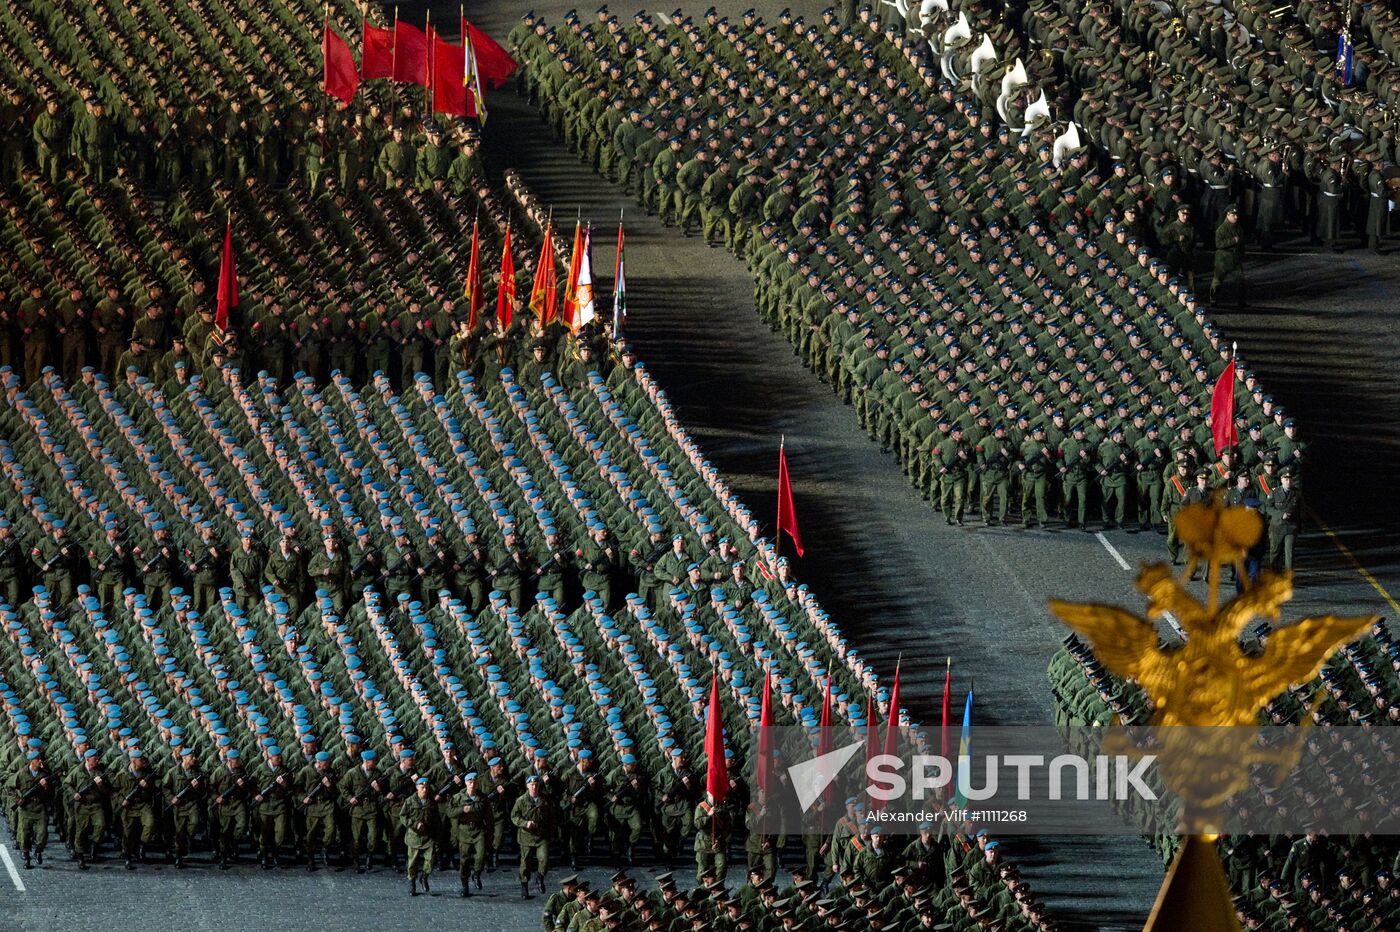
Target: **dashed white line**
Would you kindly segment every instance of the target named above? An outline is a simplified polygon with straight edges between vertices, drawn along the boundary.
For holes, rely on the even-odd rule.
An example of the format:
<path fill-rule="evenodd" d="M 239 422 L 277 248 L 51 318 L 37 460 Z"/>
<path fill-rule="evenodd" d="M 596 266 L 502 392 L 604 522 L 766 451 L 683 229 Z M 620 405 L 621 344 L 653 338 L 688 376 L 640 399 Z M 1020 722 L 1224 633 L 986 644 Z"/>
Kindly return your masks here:
<path fill-rule="evenodd" d="M 1095 536 L 1111 556 L 1123 570 L 1131 572 L 1132 568 L 1123 556 L 1110 542 L 1102 532 L 1095 532 Z M 1181 640 L 1186 640 L 1186 633 L 1174 616 L 1169 612 L 1164 612 L 1163 617 Z"/>
<path fill-rule="evenodd" d="M 17 892 L 24 893 L 26 889 L 23 883 L 9 852 L 8 847 L 0 843 L 0 859 L 3 863 Z"/>

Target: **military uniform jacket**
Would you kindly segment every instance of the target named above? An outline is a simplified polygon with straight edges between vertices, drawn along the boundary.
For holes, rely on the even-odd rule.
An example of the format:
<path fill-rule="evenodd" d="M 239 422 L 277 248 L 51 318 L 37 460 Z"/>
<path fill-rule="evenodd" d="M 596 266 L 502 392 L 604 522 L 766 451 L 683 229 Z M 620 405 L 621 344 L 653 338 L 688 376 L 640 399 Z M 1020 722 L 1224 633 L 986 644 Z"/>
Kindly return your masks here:
<path fill-rule="evenodd" d="M 46 769 L 41 769 L 37 772 L 32 772 L 28 766 L 24 766 L 16 772 L 11 780 L 11 788 L 15 804 L 20 811 L 38 813 L 45 811 L 59 783 L 53 774 Z"/>
<path fill-rule="evenodd" d="M 405 842 L 409 848 L 418 848 L 432 845 L 442 826 L 442 817 L 438 804 L 430 797 L 421 799 L 415 795 L 402 802 L 399 811 L 399 822 L 405 832 Z"/>
<path fill-rule="evenodd" d="M 216 806 L 234 809 L 247 806 L 252 794 L 256 792 L 256 787 L 252 786 L 252 781 L 242 769 L 235 771 L 225 766 L 211 778 L 213 801 Z"/>
<path fill-rule="evenodd" d="M 275 770 L 269 767 L 262 767 L 255 781 L 259 785 L 254 792 L 262 797 L 260 803 L 254 798 L 258 814 L 264 816 L 273 816 L 286 814 L 290 807 L 289 800 L 295 789 L 295 777 L 286 767 L 280 767 Z"/>
<path fill-rule="evenodd" d="M 100 767 L 90 772 L 85 767 L 77 766 L 68 781 L 70 795 L 75 811 L 101 811 L 111 795 L 112 785 L 110 778 Z"/>
<path fill-rule="evenodd" d="M 305 767 L 300 776 L 298 783 L 301 800 L 308 814 L 325 815 L 333 810 L 338 800 L 339 794 L 337 777 L 333 769 L 328 768 L 325 772 L 318 771 L 313 764 Z"/>
<path fill-rule="evenodd" d="M 1265 511 L 1270 524 L 1279 528 L 1286 533 L 1296 533 L 1301 527 L 1302 498 L 1297 488 L 1284 489 L 1278 485 L 1267 497 Z"/>
<path fill-rule="evenodd" d="M 556 813 L 553 805 L 543 793 L 536 797 L 532 797 L 527 793 L 516 800 L 511 811 L 511 821 L 517 828 L 517 841 L 522 847 L 546 841 L 551 837 L 556 821 Z"/>
<path fill-rule="evenodd" d="M 478 840 L 490 834 L 493 830 L 495 817 L 490 800 L 481 794 L 469 795 L 464 791 L 456 796 L 450 803 L 450 811 L 451 823 L 458 841 L 464 843 Z"/>
<path fill-rule="evenodd" d="M 113 797 L 114 809 L 132 811 L 153 806 L 160 788 L 161 782 L 150 769 L 145 769 L 139 775 L 128 767 L 119 772 L 113 781 L 114 785 Z"/>

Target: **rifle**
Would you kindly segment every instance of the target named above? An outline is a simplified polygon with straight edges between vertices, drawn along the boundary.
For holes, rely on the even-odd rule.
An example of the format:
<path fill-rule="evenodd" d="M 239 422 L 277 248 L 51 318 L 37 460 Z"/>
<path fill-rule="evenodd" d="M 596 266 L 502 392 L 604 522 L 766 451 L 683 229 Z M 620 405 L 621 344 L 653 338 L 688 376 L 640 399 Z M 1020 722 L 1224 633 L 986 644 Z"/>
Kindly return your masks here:
<path fill-rule="evenodd" d="M 643 560 L 643 565 L 649 569 L 653 568 L 655 564 L 671 547 L 672 543 L 663 543 Z"/>
<path fill-rule="evenodd" d="M 279 782 L 284 776 L 283 772 L 279 771 L 273 777 L 266 787 L 265 787 L 256 794 L 257 798 L 268 799 L 269 795 L 279 784 Z"/>
<path fill-rule="evenodd" d="M 229 804 L 243 798 L 246 794 L 247 785 L 244 778 L 241 774 L 227 793 L 218 795 L 215 799 L 215 804 L 220 806 Z"/>
<path fill-rule="evenodd" d="M 435 799 L 440 801 L 444 798 L 444 794 L 451 788 L 458 783 L 458 775 L 454 775 L 450 776 L 443 786 L 435 790 L 432 795 Z"/>
<path fill-rule="evenodd" d="M 556 554 L 551 554 L 550 558 L 541 564 L 535 571 L 531 580 L 539 580 L 548 571 L 550 567 L 556 565 L 558 562 Z"/>
<path fill-rule="evenodd" d="M 46 789 L 40 783 L 40 781 L 48 778 L 47 772 L 40 771 L 35 780 L 25 792 L 21 794 L 18 801 L 18 805 L 22 806 L 35 795 Z"/>
<path fill-rule="evenodd" d="M 308 807 L 316 802 L 324 790 L 329 788 L 329 775 L 322 775 L 319 781 L 309 794 L 305 797 L 305 801 L 303 805 Z"/>
<path fill-rule="evenodd" d="M 75 801 L 82 803 L 88 792 L 97 789 L 96 778 L 92 778 L 75 792 Z"/>
<path fill-rule="evenodd" d="M 171 808 L 177 807 L 183 800 L 187 794 L 196 788 L 192 781 L 197 779 L 202 780 L 202 776 L 192 777 L 190 782 L 181 790 L 176 794 L 171 803 Z"/>
<path fill-rule="evenodd" d="M 126 795 L 121 802 L 122 807 L 126 807 L 137 795 L 147 789 L 147 779 L 143 777 L 138 779 L 136 783 Z"/>
<path fill-rule="evenodd" d="M 511 551 L 504 560 L 496 567 L 491 570 L 488 575 L 493 579 L 508 569 L 511 564 L 515 561 L 516 551 Z"/>

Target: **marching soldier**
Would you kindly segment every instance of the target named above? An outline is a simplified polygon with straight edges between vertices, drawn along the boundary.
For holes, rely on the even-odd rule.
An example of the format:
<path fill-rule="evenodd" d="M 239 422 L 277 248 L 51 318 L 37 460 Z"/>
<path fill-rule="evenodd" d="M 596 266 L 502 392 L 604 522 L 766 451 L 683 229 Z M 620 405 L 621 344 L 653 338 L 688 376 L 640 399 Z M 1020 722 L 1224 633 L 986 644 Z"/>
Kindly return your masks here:
<path fill-rule="evenodd" d="M 159 795 L 161 780 L 146 764 L 143 753 L 139 748 L 128 752 L 129 764 L 114 779 L 113 799 L 116 801 L 122 851 L 127 870 L 135 870 L 138 862 L 145 863 L 146 847 L 155 837 L 157 826 L 155 803 Z"/>
<path fill-rule="evenodd" d="M 33 868 L 32 858 L 41 866 L 48 837 L 49 811 L 60 783 L 48 769 L 39 750 L 30 750 L 25 753 L 26 765 L 16 771 L 11 779 L 9 788 L 14 801 L 14 834 L 16 843 L 21 851 L 26 869 Z"/>
<path fill-rule="evenodd" d="M 318 855 L 329 865 L 329 851 L 335 839 L 339 782 L 329 752 L 323 750 L 316 752 L 310 764 L 303 769 L 299 783 L 300 799 L 304 814 L 305 848 L 308 871 L 317 871 Z"/>
<path fill-rule="evenodd" d="M 252 798 L 257 829 L 259 863 L 265 869 L 280 867 L 280 853 L 290 833 L 290 798 L 294 790 L 294 775 L 284 767 L 280 747 L 274 745 L 267 748 L 266 766 L 253 782 L 262 784 Z"/>
<path fill-rule="evenodd" d="M 249 800 L 254 790 L 249 777 L 244 771 L 239 751 L 234 747 L 224 753 L 225 764 L 211 780 L 211 820 L 216 833 L 216 845 L 220 869 L 226 870 L 236 860 L 238 844 L 249 832 Z"/>
<path fill-rule="evenodd" d="M 731 835 L 731 822 L 728 810 L 716 802 L 713 795 L 707 791 L 704 798 L 695 805 L 692 818 L 697 883 L 703 884 L 705 876 L 709 874 L 721 879 L 726 876 L 728 864 L 727 856 Z"/>
<path fill-rule="evenodd" d="M 477 773 L 471 772 L 465 775 L 465 784 L 459 793 L 448 797 L 453 842 L 459 859 L 459 876 L 462 897 L 470 897 L 473 881 L 477 890 L 482 889 L 482 872 L 486 869 L 488 850 L 491 842 L 495 817 L 490 799 L 482 793 Z"/>
<path fill-rule="evenodd" d="M 1294 473 L 1292 467 L 1286 467 L 1279 472 L 1278 484 L 1269 495 L 1263 508 L 1268 524 L 1268 565 L 1275 570 L 1292 570 L 1295 541 L 1300 532 L 1303 504 L 1301 493 L 1294 484 Z"/>
<path fill-rule="evenodd" d="M 441 816 L 438 804 L 433 797 L 429 777 L 419 775 L 414 781 L 414 793 L 403 801 L 398 812 L 398 819 L 403 829 L 407 856 L 407 872 L 410 883 L 410 896 L 418 896 L 418 880 L 422 880 L 423 892 L 430 892 L 430 878 L 434 864 L 434 850 Z"/>
<path fill-rule="evenodd" d="M 199 832 L 203 825 L 203 804 L 208 788 L 205 776 L 199 767 L 197 757 L 193 749 L 187 747 L 182 749 L 180 756 L 180 769 L 172 775 L 168 789 L 170 810 L 173 824 L 173 844 L 176 869 L 183 869 L 189 851 L 191 838 Z"/>
<path fill-rule="evenodd" d="M 523 899 L 531 899 L 530 882 L 532 874 L 536 880 L 539 892 L 544 893 L 545 877 L 549 867 L 550 841 L 556 827 L 557 817 L 554 804 L 543 791 L 543 782 L 540 776 L 533 774 L 526 779 L 526 793 L 516 800 L 511 811 L 511 822 L 516 827 L 520 858 L 518 875 Z"/>
<path fill-rule="evenodd" d="M 368 749 L 361 752 L 359 765 L 348 770 L 340 779 L 340 794 L 350 811 L 350 848 L 357 872 L 362 874 L 370 869 L 382 828 L 380 807 L 387 788 L 387 782 L 377 770 L 377 753 Z"/>
<path fill-rule="evenodd" d="M 82 870 L 87 870 L 95 854 L 96 846 L 106 832 L 109 802 L 114 786 L 102 767 L 99 750 L 89 747 L 68 782 L 71 786 L 69 816 L 72 848 Z"/>

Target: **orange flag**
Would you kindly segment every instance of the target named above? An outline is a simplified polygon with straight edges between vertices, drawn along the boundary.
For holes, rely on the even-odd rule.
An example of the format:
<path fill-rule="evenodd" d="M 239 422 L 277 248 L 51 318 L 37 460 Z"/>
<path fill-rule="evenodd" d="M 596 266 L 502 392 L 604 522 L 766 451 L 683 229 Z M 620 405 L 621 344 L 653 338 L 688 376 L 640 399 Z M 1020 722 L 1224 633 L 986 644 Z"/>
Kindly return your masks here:
<path fill-rule="evenodd" d="M 575 322 L 577 315 L 577 291 L 579 268 L 582 250 L 582 230 L 580 221 L 576 221 L 576 226 L 567 273 L 561 312 L 561 321 L 572 330 L 575 329 Z"/>
<path fill-rule="evenodd" d="M 464 291 L 464 295 L 468 308 L 468 320 L 469 328 L 475 330 L 479 320 L 479 313 L 483 303 L 482 299 L 479 260 L 479 228 L 478 221 L 474 219 L 471 242 L 469 266 Z"/>
<path fill-rule="evenodd" d="M 511 326 L 516 296 L 515 270 L 511 244 L 511 230 L 508 225 L 504 240 L 500 275 L 498 285 L 497 308 L 497 319 L 502 333 Z"/>
<path fill-rule="evenodd" d="M 774 722 L 771 704 L 771 672 L 765 668 L 759 723 L 759 731 L 757 743 L 758 751 L 758 767 L 757 780 L 760 793 L 766 793 L 771 779 L 770 771 L 773 763 L 772 759 L 773 753 L 772 743 Z"/>
<path fill-rule="evenodd" d="M 555 266 L 552 236 L 552 223 L 547 222 L 540 254 L 538 258 L 529 301 L 529 306 L 533 313 L 546 325 L 550 323 L 554 316 L 555 278 Z"/>

